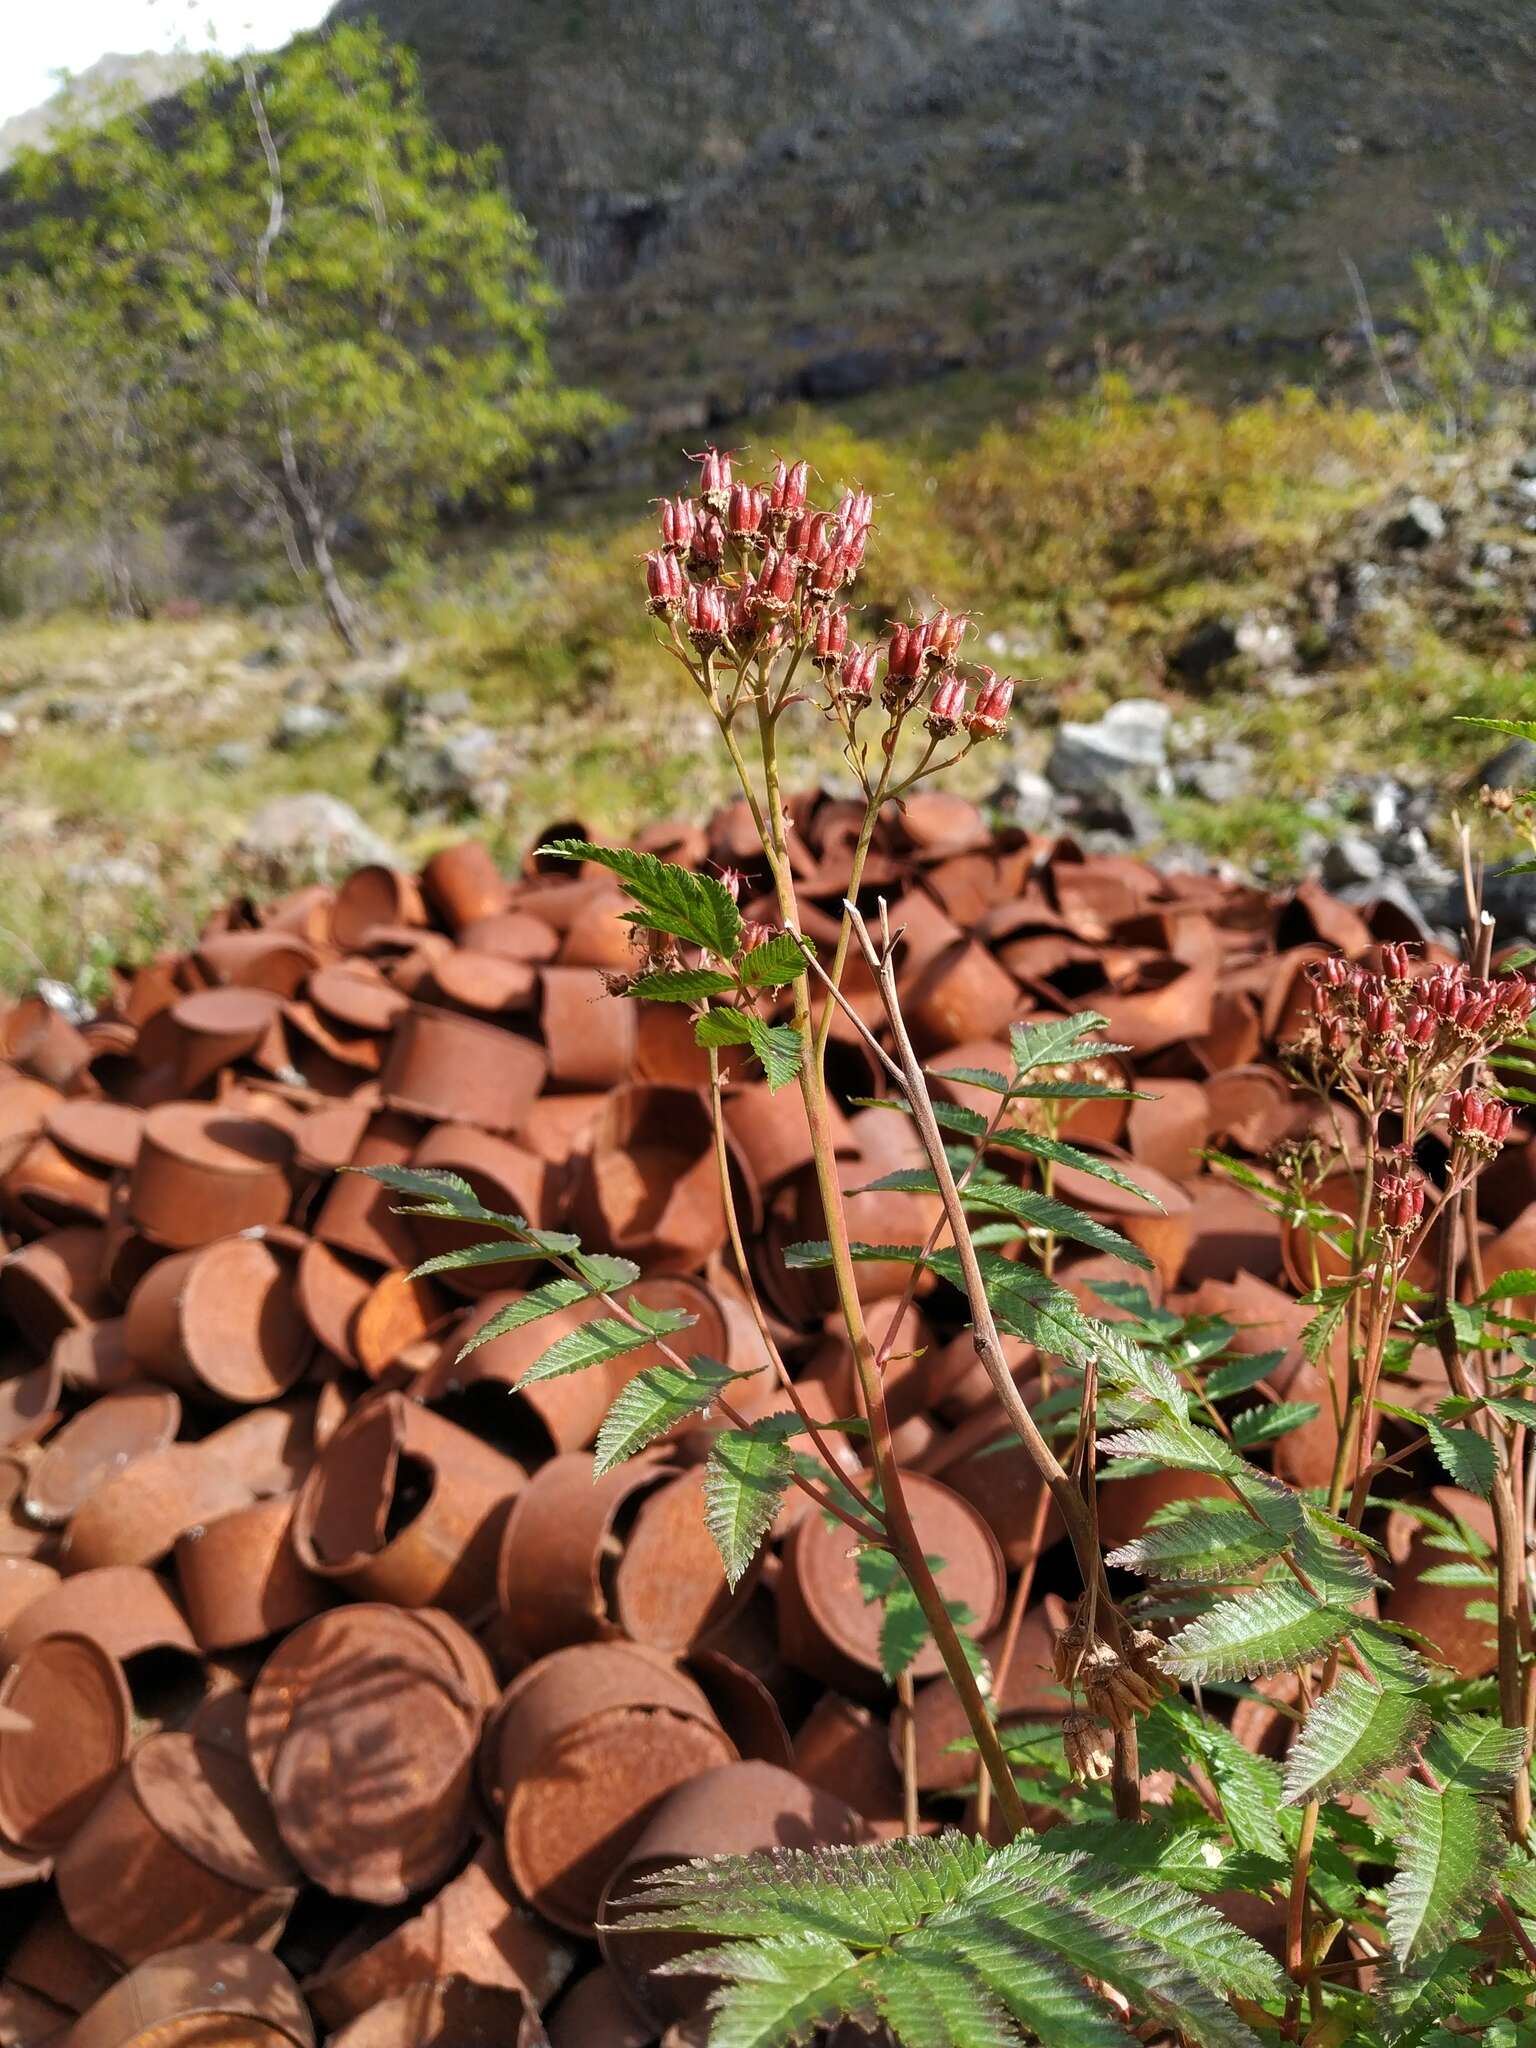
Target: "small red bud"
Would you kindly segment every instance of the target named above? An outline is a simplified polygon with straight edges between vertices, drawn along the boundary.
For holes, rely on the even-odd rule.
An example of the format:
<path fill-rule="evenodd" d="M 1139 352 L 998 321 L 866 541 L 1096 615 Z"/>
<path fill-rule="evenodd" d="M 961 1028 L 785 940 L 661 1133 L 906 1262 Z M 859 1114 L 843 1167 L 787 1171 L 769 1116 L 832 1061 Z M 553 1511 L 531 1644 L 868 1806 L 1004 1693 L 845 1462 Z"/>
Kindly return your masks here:
<path fill-rule="evenodd" d="M 808 486 L 808 464 L 802 460 L 788 466 L 781 460 L 776 463 L 773 479 L 769 489 L 769 508 L 773 513 L 792 516 L 805 507 Z"/>
<path fill-rule="evenodd" d="M 670 551 L 685 555 L 690 547 L 697 522 L 698 510 L 694 500 L 684 496 L 661 501 L 661 532 L 664 546 Z"/>
<path fill-rule="evenodd" d="M 743 888 L 746 886 L 747 876 L 740 870 L 730 866 L 719 868 L 717 876 L 718 882 L 731 898 L 733 902 L 739 902 Z"/>
<path fill-rule="evenodd" d="M 1434 1037 L 1437 1029 L 1437 1021 L 1433 1012 L 1422 1004 L 1413 1004 L 1404 1012 L 1400 1025 L 1402 1035 L 1409 1045 L 1420 1048 L 1428 1045 Z"/>
<path fill-rule="evenodd" d="M 657 617 L 680 611 L 684 603 L 685 583 L 681 565 L 676 555 L 663 551 L 654 551 L 645 556 L 648 599 L 648 609 Z"/>
<path fill-rule="evenodd" d="M 725 532 L 720 518 L 712 511 L 698 521 L 690 545 L 688 557 L 689 567 L 708 577 L 718 572 L 723 559 L 725 548 Z"/>
<path fill-rule="evenodd" d="M 946 608 L 941 607 L 933 617 L 922 622 L 924 641 L 924 662 L 928 668 L 938 668 L 943 666 L 946 658 L 944 648 L 949 636 L 952 622 L 951 617 Z"/>
<path fill-rule="evenodd" d="M 838 697 L 856 715 L 871 699 L 875 672 L 878 661 L 878 649 L 873 646 L 863 647 L 853 646 L 844 655 L 839 675 Z"/>
<path fill-rule="evenodd" d="M 699 652 L 704 653 L 716 648 L 728 637 L 729 621 L 726 594 L 717 582 L 689 586 L 686 601 L 686 619 L 690 637 Z"/>
<path fill-rule="evenodd" d="M 732 463 L 730 455 L 710 446 L 698 456 L 691 458 L 701 464 L 700 488 L 699 495 L 709 509 L 723 517 L 728 507 L 732 486 Z"/>
<path fill-rule="evenodd" d="M 1388 1173 L 1379 1180 L 1377 1188 L 1378 1217 L 1382 1230 L 1389 1235 L 1405 1236 L 1413 1231 L 1422 1219 L 1425 1203 L 1425 1193 L 1422 1181 Z"/>
<path fill-rule="evenodd" d="M 1367 997 L 1362 1007 L 1362 1016 L 1366 1031 L 1373 1037 L 1384 1038 L 1396 1031 L 1398 1022 L 1396 1008 L 1390 999 L 1381 991 L 1377 990 Z"/>
<path fill-rule="evenodd" d="M 972 740 L 978 742 L 1001 737 L 1006 730 L 1015 686 L 1013 680 L 996 677 L 990 670 L 982 668 L 984 682 L 974 707 L 965 718 L 965 727 Z"/>
<path fill-rule="evenodd" d="M 965 717 L 967 700 L 966 686 L 959 676 L 950 674 L 943 677 L 934 693 L 925 723 L 928 731 L 936 739 L 947 739 L 958 730 Z"/>
<path fill-rule="evenodd" d="M 823 608 L 817 613 L 813 657 L 814 664 L 826 671 L 837 666 L 847 648 L 848 618 L 846 608 L 839 609 Z"/>
<path fill-rule="evenodd" d="M 765 494 L 759 487 L 737 484 L 731 490 L 726 518 L 727 530 L 738 539 L 756 535 L 762 523 L 766 509 Z"/>
<path fill-rule="evenodd" d="M 1447 1124 L 1453 1141 L 1490 1156 L 1499 1149 L 1508 1138 L 1513 1122 L 1512 1105 L 1476 1087 L 1452 1092 L 1447 1098 Z"/>
<path fill-rule="evenodd" d="M 1381 952 L 1381 973 L 1386 979 L 1400 981 L 1408 979 L 1411 967 L 1411 955 L 1409 947 L 1405 943 L 1393 942 L 1383 946 Z"/>
<path fill-rule="evenodd" d="M 846 580 L 851 580 L 845 551 L 841 546 L 825 554 L 813 567 L 811 579 L 811 587 L 814 594 L 823 597 L 834 595 Z"/>

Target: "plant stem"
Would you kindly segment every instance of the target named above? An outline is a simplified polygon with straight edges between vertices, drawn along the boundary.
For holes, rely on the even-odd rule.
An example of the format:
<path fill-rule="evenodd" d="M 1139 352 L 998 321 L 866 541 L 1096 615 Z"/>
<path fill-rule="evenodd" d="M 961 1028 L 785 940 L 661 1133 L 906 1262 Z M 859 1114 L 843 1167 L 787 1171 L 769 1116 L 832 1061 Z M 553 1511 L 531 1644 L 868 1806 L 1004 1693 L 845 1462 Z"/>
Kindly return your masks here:
<path fill-rule="evenodd" d="M 867 1330 L 851 1252 L 824 1085 L 815 1054 L 808 999 L 808 976 L 794 981 L 793 1024 L 803 1050 L 799 1083 L 811 1138 L 814 1168 L 826 1224 L 834 1283 L 853 1356 L 863 1414 L 869 1428 L 872 1465 L 884 1510 L 885 1536 L 911 1586 L 992 1781 L 998 1804 L 1012 1836 L 1026 1828 L 1024 1807 L 981 1689 L 927 1560 L 894 1454 L 882 1380 Z M 786 844 L 774 726 L 761 688 L 756 697 L 764 774 L 766 835 L 764 845 L 773 875 L 781 922 L 796 934 L 801 929 Z"/>
<path fill-rule="evenodd" d="M 977 1354 L 1007 1416 L 1026 1447 L 1061 1516 L 1071 1541 L 1084 1585 L 1102 1612 L 1105 1638 L 1117 1652 L 1121 1647 L 1119 1616 L 1108 1589 L 1091 1506 L 1054 1453 L 1029 1412 L 1008 1368 L 959 1192 L 918 1060 L 896 995 L 891 958 L 881 958 L 856 912 L 855 931 L 879 985 L 905 1094 L 947 1216 L 972 1317 L 972 1334 Z M 1141 1810 L 1136 1735 L 1132 1727 L 1116 1734 L 1113 1790 L 1117 1813 L 1123 1818 L 1139 1819 Z"/>

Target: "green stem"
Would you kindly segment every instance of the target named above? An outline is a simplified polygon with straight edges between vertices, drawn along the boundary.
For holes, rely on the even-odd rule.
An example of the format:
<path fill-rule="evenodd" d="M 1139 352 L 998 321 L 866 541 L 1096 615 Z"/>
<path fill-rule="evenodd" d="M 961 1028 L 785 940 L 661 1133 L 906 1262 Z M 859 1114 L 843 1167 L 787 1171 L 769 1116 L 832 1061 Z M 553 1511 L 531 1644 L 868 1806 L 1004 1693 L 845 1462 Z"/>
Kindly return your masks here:
<path fill-rule="evenodd" d="M 795 981 L 793 1023 L 803 1049 L 799 1082 L 810 1131 L 815 1173 L 826 1224 L 834 1284 L 853 1354 L 862 1410 L 870 1432 L 871 1460 L 884 1508 L 886 1536 L 910 1584 L 967 1719 L 1011 1836 L 1024 1831 L 1028 1819 L 992 1717 L 930 1567 L 912 1517 L 893 1449 L 882 1380 L 867 1329 L 851 1252 L 824 1085 L 814 1053 L 806 975 Z M 785 842 L 775 732 L 762 689 L 757 696 L 768 829 L 765 846 L 774 880 L 781 920 L 787 930 L 799 933 L 799 916 Z"/>

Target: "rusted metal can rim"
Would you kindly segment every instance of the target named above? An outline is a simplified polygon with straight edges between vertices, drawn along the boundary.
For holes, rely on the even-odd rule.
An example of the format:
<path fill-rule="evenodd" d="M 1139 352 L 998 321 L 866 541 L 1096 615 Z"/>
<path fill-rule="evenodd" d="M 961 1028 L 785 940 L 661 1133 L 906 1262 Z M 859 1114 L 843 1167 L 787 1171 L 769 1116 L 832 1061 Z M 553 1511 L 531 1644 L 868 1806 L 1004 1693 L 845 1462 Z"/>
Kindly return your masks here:
<path fill-rule="evenodd" d="M 423 1663 L 418 1669 L 395 1665 L 385 1682 L 345 1682 L 299 1702 L 278 1747 L 271 1775 L 271 1803 L 284 1843 L 309 1878 L 335 1894 L 383 1905 L 398 1904 L 446 1874 L 467 1844 L 472 1824 L 473 1766 L 480 1725 L 479 1711 L 466 1704 L 461 1687 Z"/>
<path fill-rule="evenodd" d="M 62 1847 L 105 1790 L 128 1752 L 133 1709 L 122 1668 L 115 1657 L 84 1635 L 58 1633 L 33 1643 L 0 1678 L 0 1716 L 9 1710 L 27 1723 L 23 1729 L 0 1730 L 0 1833 L 21 1849 L 50 1854 Z"/>
<path fill-rule="evenodd" d="M 359 1603 L 326 1611 L 293 1629 L 270 1654 L 253 1684 L 247 1715 L 247 1735 L 252 1769 L 259 1783 L 269 1786 L 277 1755 L 300 1702 L 352 1687 L 375 1693 L 387 1690 L 397 1670 L 424 1669 L 456 1685 L 466 1706 L 474 1702 L 454 1650 L 421 1611 L 411 1612 L 381 1603 Z"/>
<path fill-rule="evenodd" d="M 170 1949 L 138 1965 L 103 1994 L 71 2028 L 67 2048 L 314 2048 L 315 2034 L 296 1984 L 283 1965 L 261 1948 L 218 1940 Z"/>
<path fill-rule="evenodd" d="M 541 2009 L 566 1981 L 575 1959 L 574 1945 L 541 1924 L 517 1902 L 498 1850 L 486 1843 L 463 1870 L 409 1919 L 392 1925 L 371 1920 L 341 1943 L 303 1987 L 314 2010 L 329 2026 L 338 2027 L 371 2008 L 427 1980 L 452 1977 L 523 1994 Z"/>
<path fill-rule="evenodd" d="M 355 2019 L 331 2037 L 330 2048 L 547 2048 L 547 2038 L 535 2010 L 519 1992 L 452 1977 L 416 1986 L 385 2001 Z"/>
<path fill-rule="evenodd" d="M 250 1503 L 251 1496 L 244 1482 L 198 1444 L 176 1443 L 150 1452 L 95 1488 L 71 1519 L 58 1552 L 61 1569 L 67 1574 L 120 1565 L 154 1565 L 167 1556 L 178 1537 L 186 1530 Z"/>
<path fill-rule="evenodd" d="M 80 1633 L 124 1662 L 149 1650 L 175 1650 L 196 1656 L 196 1645 L 178 1608 L 153 1571 L 137 1566 L 114 1566 L 78 1573 L 45 1590 L 13 1617 L 0 1638 L 0 1663 L 12 1664 L 40 1638 L 61 1633 Z"/>
<path fill-rule="evenodd" d="M 181 1422 L 181 1403 L 176 1393 L 168 1388 L 140 1385 L 117 1388 L 99 1398 L 58 1431 L 31 1472 L 24 1498 L 25 1513 L 37 1523 L 65 1524 L 101 1484 L 119 1474 L 138 1459 L 173 1442 Z"/>

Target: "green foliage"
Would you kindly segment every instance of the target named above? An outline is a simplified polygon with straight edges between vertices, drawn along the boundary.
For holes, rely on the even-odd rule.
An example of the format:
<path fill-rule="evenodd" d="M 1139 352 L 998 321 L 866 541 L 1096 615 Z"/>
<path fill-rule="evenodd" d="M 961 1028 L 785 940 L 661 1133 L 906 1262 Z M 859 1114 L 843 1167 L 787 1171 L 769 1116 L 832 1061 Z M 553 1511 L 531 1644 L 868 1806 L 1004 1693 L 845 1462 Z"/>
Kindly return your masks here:
<path fill-rule="evenodd" d="M 543 339 L 554 299 L 535 257 L 529 228 L 503 195 L 493 154 L 453 151 L 431 126 L 412 58 L 373 28 L 341 27 L 256 61 L 209 61 L 162 122 L 130 114 L 63 132 L 49 152 L 23 151 L 12 171 L 25 208 L 6 245 L 11 261 L 44 277 L 69 305 L 93 356 L 108 365 L 115 338 L 131 334 L 130 373 L 165 437 L 156 475 L 187 478 L 242 501 L 280 541 L 293 567 L 322 586 L 339 629 L 352 629 L 333 561 L 355 529 L 385 550 L 431 528 L 443 499 L 510 492 L 544 451 L 602 418 L 601 408 L 554 385 Z"/>
<path fill-rule="evenodd" d="M 1161 1654 L 1164 1668 L 1178 1678 L 1195 1683 L 1260 1677 L 1309 1663 L 1326 1653 L 1350 1631 L 1350 1611 L 1319 1601 L 1288 1580 L 1277 1578 L 1211 1608 L 1176 1632 Z"/>
<path fill-rule="evenodd" d="M 635 909 L 626 914 L 631 924 L 689 944 L 731 971 L 691 967 L 650 973 L 637 978 L 627 990 L 632 996 L 705 1005 L 713 998 L 737 994 L 749 999 L 757 991 L 783 986 L 804 971 L 807 942 L 786 931 L 774 934 L 760 945 L 743 951 L 744 926 L 733 897 L 716 879 L 634 850 L 563 839 L 540 848 L 542 853 L 603 866 L 618 876 Z M 747 1045 L 758 1058 L 773 1093 L 798 1078 L 804 1050 L 800 1034 L 791 1024 L 768 1024 L 749 1007 L 731 1007 L 718 1003 L 702 1008 L 695 1025 L 696 1041 L 707 1048 Z"/>
<path fill-rule="evenodd" d="M 773 1521 L 795 1473 L 795 1457 L 784 1439 L 804 1427 L 797 1417 L 771 1417 L 749 1428 L 721 1431 L 711 1446 L 705 1473 L 705 1520 L 720 1552 L 728 1582 L 733 1588 L 741 1581 Z"/>
<path fill-rule="evenodd" d="M 1218 1914 L 1177 1888 L 1078 1853 L 1061 1854 L 1025 1838 L 996 1851 L 970 1838 L 947 1834 L 850 1849 L 787 1850 L 661 1872 L 623 1910 L 623 1925 L 688 1932 L 724 1941 L 666 1966 L 670 1974 L 700 1973 L 723 1980 L 711 1999 L 714 2048 L 790 2048 L 816 2026 L 847 2016 L 869 2026 L 883 2020 L 904 2048 L 999 2048 L 1028 2039 L 1112 2048 L 1125 2034 L 1084 1978 L 1120 1991 L 1137 2010 L 1203 2048 L 1255 2048 L 1257 2037 L 1226 2003 L 1229 1993 L 1256 2000 L 1278 1994 L 1279 1974 L 1269 1956 Z"/>
<path fill-rule="evenodd" d="M 727 963 L 735 958 L 742 943 L 742 920 L 732 895 L 714 878 L 629 848 L 600 846 L 584 840 L 566 839 L 544 844 L 536 850 L 542 855 L 601 866 L 616 875 L 635 908 L 628 916 L 631 922 L 698 947 L 704 954 Z"/>
<path fill-rule="evenodd" d="M 1399 1797 L 1401 1836 L 1398 1849 L 1398 1868 L 1387 1892 L 1387 1930 L 1395 1956 L 1406 1966 L 1462 1930 L 1472 1910 L 1481 1905 L 1496 1882 L 1505 1844 L 1493 1805 L 1466 1786 L 1454 1784 L 1436 1791 L 1416 1781 L 1403 1785 Z"/>
<path fill-rule="evenodd" d="M 4 369 L 4 403 L 0 410 L 0 550 L 26 560 L 41 547 L 80 539 L 89 547 L 103 595 L 117 612 L 131 612 L 143 603 L 137 568 L 167 519 L 176 478 L 171 420 L 155 360 L 119 307 L 58 289 L 43 277 L 20 272 L 0 278 L 0 362 Z"/>
<path fill-rule="evenodd" d="M 880 1604 L 882 1611 L 880 1644 L 881 1668 L 889 1683 L 894 1683 L 909 1667 L 931 1636 L 916 1593 L 894 1553 L 865 1544 L 857 1552 L 857 1579 L 866 1604 Z M 944 1607 L 955 1627 L 968 1661 L 988 1691 L 991 1680 L 982 1654 L 974 1638 L 975 1616 L 965 1603 L 945 1600 Z M 930 1555 L 925 1561 L 936 1576 L 946 1560 Z"/>
<path fill-rule="evenodd" d="M 652 1310 L 634 1298 L 627 1305 L 632 1322 L 604 1316 L 584 1323 L 558 1340 L 521 1374 L 518 1384 L 522 1386 L 565 1375 L 595 1365 L 602 1365 L 633 1350 L 646 1348 L 660 1337 L 670 1337 L 691 1326 L 698 1318 L 679 1310 Z"/>
<path fill-rule="evenodd" d="M 1471 218 L 1441 218 L 1442 252 L 1419 254 L 1412 267 L 1418 296 L 1404 308 L 1404 316 L 1418 339 L 1418 366 L 1446 429 L 1454 434 L 1484 422 L 1494 409 L 1499 378 L 1531 354 L 1536 341 L 1525 300 L 1503 289 L 1502 276 L 1513 247 L 1511 240 L 1489 228 L 1479 231 Z"/>
<path fill-rule="evenodd" d="M 1386 1692 L 1345 1671 L 1317 1704 L 1288 1754 L 1285 1777 L 1285 1799 L 1293 1804 L 1309 1798 L 1333 1799 L 1366 1784 L 1413 1755 L 1429 1726 L 1427 1712 L 1419 1702 L 1400 1693 Z"/>
<path fill-rule="evenodd" d="M 610 1407 L 596 1438 L 594 1472 L 598 1477 L 633 1456 L 687 1418 L 705 1413 L 724 1388 L 753 1374 L 733 1372 L 709 1358 L 695 1354 L 684 1371 L 665 1363 L 645 1370 L 627 1383 Z"/>

